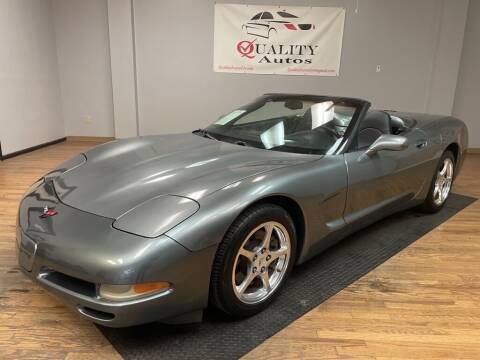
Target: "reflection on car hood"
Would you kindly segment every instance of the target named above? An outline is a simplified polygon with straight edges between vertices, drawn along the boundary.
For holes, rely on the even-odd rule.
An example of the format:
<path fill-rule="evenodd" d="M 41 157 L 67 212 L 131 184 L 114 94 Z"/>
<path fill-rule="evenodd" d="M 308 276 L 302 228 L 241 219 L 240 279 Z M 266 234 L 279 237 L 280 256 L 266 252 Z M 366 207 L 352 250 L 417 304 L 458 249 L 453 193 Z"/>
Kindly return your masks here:
<path fill-rule="evenodd" d="M 180 134 L 176 135 L 150 136 L 115 141 L 96 147 L 86 153 L 87 163 L 61 175 L 54 179 L 56 191 L 62 202 L 79 209 L 110 218 L 116 218 L 140 203 L 156 196 L 169 194 L 184 196 L 197 200 L 227 185 L 246 177 L 281 167 L 319 159 L 313 156 L 263 150 L 226 143 L 204 138 L 193 134 Z"/>

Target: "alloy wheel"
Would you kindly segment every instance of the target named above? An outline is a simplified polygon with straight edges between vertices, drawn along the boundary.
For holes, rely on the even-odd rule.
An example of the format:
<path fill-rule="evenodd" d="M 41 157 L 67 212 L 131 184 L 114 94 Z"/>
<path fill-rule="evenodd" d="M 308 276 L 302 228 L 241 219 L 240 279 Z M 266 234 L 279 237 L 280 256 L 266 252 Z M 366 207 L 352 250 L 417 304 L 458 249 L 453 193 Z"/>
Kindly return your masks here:
<path fill-rule="evenodd" d="M 271 295 L 281 283 L 284 276 L 287 271 L 290 259 L 291 247 L 291 241 L 287 229 L 281 224 L 274 221 L 269 221 L 258 226 L 249 233 L 238 250 L 233 267 L 232 278 L 232 283 L 235 294 L 240 301 L 247 304 L 255 304 L 263 301 Z"/>
<path fill-rule="evenodd" d="M 448 157 L 446 157 L 443 162 L 441 167 L 437 174 L 433 195 L 433 200 L 435 205 L 439 206 L 443 204 L 446 200 L 449 194 L 451 187 L 453 179 L 453 174 L 454 170 L 453 161 Z"/>

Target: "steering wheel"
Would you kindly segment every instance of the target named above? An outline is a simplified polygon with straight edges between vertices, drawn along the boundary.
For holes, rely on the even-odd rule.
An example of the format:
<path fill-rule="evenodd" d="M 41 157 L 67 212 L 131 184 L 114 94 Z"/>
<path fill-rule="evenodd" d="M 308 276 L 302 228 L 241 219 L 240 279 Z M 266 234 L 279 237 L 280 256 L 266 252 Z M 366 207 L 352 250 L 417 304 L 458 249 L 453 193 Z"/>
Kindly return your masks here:
<path fill-rule="evenodd" d="M 318 131 L 322 130 L 328 133 L 333 135 L 335 137 L 335 141 L 336 140 L 342 136 L 335 130 L 337 129 L 333 129 L 327 126 L 322 126 L 312 130 L 314 131 Z"/>

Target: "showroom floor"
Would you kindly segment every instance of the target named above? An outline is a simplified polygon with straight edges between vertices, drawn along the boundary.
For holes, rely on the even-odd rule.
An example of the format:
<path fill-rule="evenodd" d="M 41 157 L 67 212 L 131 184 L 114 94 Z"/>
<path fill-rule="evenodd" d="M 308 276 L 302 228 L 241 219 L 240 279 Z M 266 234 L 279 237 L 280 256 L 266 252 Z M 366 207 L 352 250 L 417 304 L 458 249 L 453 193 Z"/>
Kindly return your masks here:
<path fill-rule="evenodd" d="M 245 358 L 393 358 L 478 358 L 480 345 L 480 202 L 476 202 L 380 266 L 274 336 L 250 353 Z M 91 141 L 70 140 L 64 143 L 38 150 L 0 163 L 0 358 L 96 359 L 120 357 L 95 326 L 69 310 L 22 275 L 16 266 L 15 251 L 15 218 L 19 200 L 26 188 L 48 170 L 73 155 L 97 144 Z M 455 184 L 454 191 L 460 194 L 480 197 L 480 155 L 470 154 L 467 158 L 462 173 Z"/>

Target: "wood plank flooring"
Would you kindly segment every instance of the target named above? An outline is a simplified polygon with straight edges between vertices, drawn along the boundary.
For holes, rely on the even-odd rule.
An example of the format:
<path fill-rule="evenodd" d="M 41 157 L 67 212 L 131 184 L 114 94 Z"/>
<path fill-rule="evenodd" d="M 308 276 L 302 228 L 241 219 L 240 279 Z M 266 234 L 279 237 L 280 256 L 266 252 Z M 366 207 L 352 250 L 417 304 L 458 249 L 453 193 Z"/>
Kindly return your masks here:
<path fill-rule="evenodd" d="M 97 144 L 96 142 L 69 141 L 41 149 L 33 152 L 0 162 L 0 359 L 77 359 L 121 359 L 118 354 L 95 326 L 65 307 L 61 302 L 47 294 L 23 275 L 17 267 L 15 255 L 15 221 L 19 200 L 27 188 L 42 175 L 63 161 Z"/>
<path fill-rule="evenodd" d="M 352 358 L 371 359 L 480 359 L 480 201 L 477 201 L 386 262 L 281 331 L 247 355 L 245 359 L 348 359 Z M 455 192 L 480 198 L 480 155 L 469 154 L 454 188 Z"/>
<path fill-rule="evenodd" d="M 245 359 L 346 359 L 350 358 L 373 359 L 395 358 L 400 359 L 480 359 L 480 202 L 476 202 L 382 265 L 293 323 L 247 355 Z M 19 200 L 27 187 L 48 170 L 77 153 L 98 143 L 69 138 L 66 142 L 0 162 L 0 359 L 37 358 L 54 359 L 116 359 L 121 358 L 94 325 L 64 307 L 62 303 L 49 295 L 19 272 L 16 263 L 14 246 L 16 214 Z M 457 193 L 480 197 L 480 155 L 469 153 L 462 173 L 454 186 Z"/>

